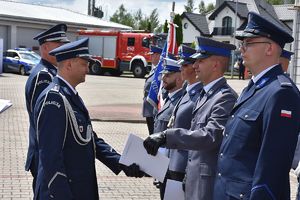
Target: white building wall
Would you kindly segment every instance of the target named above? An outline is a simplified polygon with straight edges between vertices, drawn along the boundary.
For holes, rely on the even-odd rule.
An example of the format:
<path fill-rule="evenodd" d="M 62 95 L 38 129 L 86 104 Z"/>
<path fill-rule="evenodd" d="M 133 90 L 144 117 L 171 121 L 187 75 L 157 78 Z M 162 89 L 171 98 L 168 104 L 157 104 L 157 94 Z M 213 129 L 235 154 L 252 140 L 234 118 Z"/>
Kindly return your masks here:
<path fill-rule="evenodd" d="M 215 21 L 214 27 L 215 26 L 216 27 L 222 27 L 222 21 L 224 17 L 228 16 L 232 18 L 232 27 L 234 27 L 235 23 L 235 12 L 233 12 L 230 8 L 226 7 L 216 16 Z M 237 26 L 238 28 L 241 24 L 241 22 L 238 16 L 237 19 Z"/>
<path fill-rule="evenodd" d="M 183 39 L 183 43 L 191 43 L 195 41 L 196 41 L 196 37 L 200 36 L 200 32 L 193 26 L 194 25 L 190 23 L 190 21 L 185 18 L 182 19 Z M 187 24 L 187 28 L 184 28 L 184 25 Z"/>

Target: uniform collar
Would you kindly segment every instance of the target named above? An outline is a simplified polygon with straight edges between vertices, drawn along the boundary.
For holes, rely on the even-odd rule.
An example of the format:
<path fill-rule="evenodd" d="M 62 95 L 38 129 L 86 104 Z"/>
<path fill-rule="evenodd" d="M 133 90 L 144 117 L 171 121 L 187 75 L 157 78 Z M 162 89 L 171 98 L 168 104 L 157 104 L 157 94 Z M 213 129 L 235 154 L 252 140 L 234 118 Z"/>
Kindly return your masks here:
<path fill-rule="evenodd" d="M 173 92 L 168 94 L 168 98 L 171 99 L 172 102 L 172 99 L 177 93 L 181 91 L 181 88 Z"/>
<path fill-rule="evenodd" d="M 76 88 L 74 88 L 62 77 L 57 74 L 56 77 L 57 77 L 61 80 L 72 90 L 75 95 L 77 95 L 78 92 L 74 89 Z"/>
<path fill-rule="evenodd" d="M 257 75 L 252 77 L 252 79 L 255 85 L 259 79 L 265 75 L 265 74 L 279 64 L 274 64 L 276 65 L 273 65 L 267 68 L 261 72 Z"/>
<path fill-rule="evenodd" d="M 42 58 L 41 57 L 41 61 L 40 61 L 43 65 L 49 69 L 57 71 L 57 68 L 52 64 L 48 61 Z"/>
<path fill-rule="evenodd" d="M 202 88 L 204 89 L 206 93 L 220 80 L 224 77 L 221 77 L 209 83 Z"/>

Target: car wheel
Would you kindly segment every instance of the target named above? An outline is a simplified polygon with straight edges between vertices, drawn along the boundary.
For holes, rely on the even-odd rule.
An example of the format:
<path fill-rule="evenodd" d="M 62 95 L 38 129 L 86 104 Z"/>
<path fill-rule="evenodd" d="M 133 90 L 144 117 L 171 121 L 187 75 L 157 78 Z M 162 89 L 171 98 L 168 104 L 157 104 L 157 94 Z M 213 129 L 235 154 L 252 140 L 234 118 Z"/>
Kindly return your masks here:
<path fill-rule="evenodd" d="M 145 68 L 142 63 L 138 62 L 133 65 L 133 70 L 132 70 L 134 77 L 139 78 L 143 78 L 145 76 L 146 72 Z"/>
<path fill-rule="evenodd" d="M 26 76 L 26 72 L 24 66 L 20 66 L 19 73 L 24 76 L 25 74 Z"/>

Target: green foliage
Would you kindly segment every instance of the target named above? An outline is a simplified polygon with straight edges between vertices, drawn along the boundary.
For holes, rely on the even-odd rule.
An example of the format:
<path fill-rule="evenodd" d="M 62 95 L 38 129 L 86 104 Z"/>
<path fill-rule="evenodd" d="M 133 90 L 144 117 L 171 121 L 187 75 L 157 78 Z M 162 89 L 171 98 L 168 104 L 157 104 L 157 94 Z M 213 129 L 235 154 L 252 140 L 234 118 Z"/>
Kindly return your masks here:
<path fill-rule="evenodd" d="M 163 33 L 168 33 L 168 21 L 166 19 L 164 25 L 163 29 Z"/>
<path fill-rule="evenodd" d="M 134 19 L 130 13 L 126 10 L 123 4 L 121 4 L 121 5 L 118 9 L 113 15 L 110 19 L 110 21 L 118 23 L 129 26 L 134 27 L 135 23 L 134 24 Z"/>
<path fill-rule="evenodd" d="M 176 29 L 176 42 L 178 46 L 182 44 L 183 39 L 182 26 L 182 20 L 180 15 L 178 14 L 176 14 L 174 18 L 174 25 L 175 23 L 178 27 Z"/>
<path fill-rule="evenodd" d="M 273 5 L 279 5 L 284 3 L 284 1 L 282 0 L 267 0 L 267 2 Z"/>
<path fill-rule="evenodd" d="M 159 24 L 159 18 L 157 10 L 157 8 L 155 8 L 151 13 L 149 17 L 150 27 L 151 32 L 153 32 L 153 29 L 157 28 Z"/>
<path fill-rule="evenodd" d="M 206 10 L 204 1 L 200 0 L 202 1 L 200 2 L 198 7 L 200 15 L 201 14 L 205 14 Z"/>
<path fill-rule="evenodd" d="M 200 15 L 201 14 L 205 14 L 209 12 L 214 9 L 215 9 L 215 7 L 213 3 L 209 3 L 206 7 L 204 2 L 205 1 L 201 0 L 201 2 L 200 2 L 198 7 Z"/>
<path fill-rule="evenodd" d="M 209 3 L 206 8 L 206 13 L 207 13 L 215 9 L 215 7 L 213 3 Z"/>
<path fill-rule="evenodd" d="M 149 16 L 149 17 L 143 14 L 141 9 L 138 9 L 134 14 L 128 13 L 123 4 L 121 4 L 121 5 L 118 9 L 112 16 L 110 19 L 110 21 L 118 23 L 125 25 L 130 26 L 134 29 L 141 30 L 146 30 L 150 32 L 154 32 L 154 29 L 159 29 L 159 16 L 157 10 L 158 9 L 154 9 Z"/>
<path fill-rule="evenodd" d="M 194 0 L 187 0 L 187 5 L 184 5 L 185 11 L 186 12 L 192 13 L 194 10 Z"/>
<path fill-rule="evenodd" d="M 151 23 L 152 22 L 148 21 L 147 28 L 146 30 L 149 32 L 153 32 L 150 30 L 152 30 Z"/>

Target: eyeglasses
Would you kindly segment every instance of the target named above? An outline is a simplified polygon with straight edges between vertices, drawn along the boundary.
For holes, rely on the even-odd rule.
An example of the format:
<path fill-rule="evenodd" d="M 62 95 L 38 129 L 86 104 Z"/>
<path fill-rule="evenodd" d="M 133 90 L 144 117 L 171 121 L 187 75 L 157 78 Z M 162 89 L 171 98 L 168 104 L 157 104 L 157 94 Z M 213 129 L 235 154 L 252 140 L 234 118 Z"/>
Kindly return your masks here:
<path fill-rule="evenodd" d="M 267 41 L 253 42 L 246 42 L 242 41 L 244 42 L 240 43 L 239 48 L 241 49 L 242 48 L 246 51 L 249 46 L 250 45 L 257 44 L 261 44 L 265 43 L 270 44 L 272 43 Z"/>

